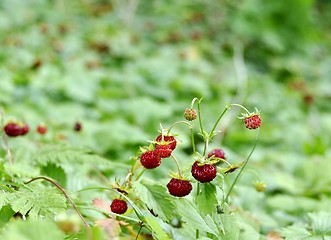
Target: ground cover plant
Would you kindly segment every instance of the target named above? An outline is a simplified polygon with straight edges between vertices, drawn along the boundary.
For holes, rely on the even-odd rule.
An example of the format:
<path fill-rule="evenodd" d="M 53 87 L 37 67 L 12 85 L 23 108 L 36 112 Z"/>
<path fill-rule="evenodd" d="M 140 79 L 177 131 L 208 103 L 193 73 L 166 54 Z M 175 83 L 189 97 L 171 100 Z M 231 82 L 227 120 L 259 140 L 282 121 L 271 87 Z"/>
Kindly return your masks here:
<path fill-rule="evenodd" d="M 330 235 L 330 149 L 330 74 L 330 4 L 326 1 L 261 1 L 257 0 L 213 1 L 135 1 L 131 0 L 111 1 L 38 1 L 2 0 L 0 4 L 0 110 L 1 114 L 0 163 L 0 239 L 274 239 L 328 239 Z M 253 112 L 258 108 L 261 112 L 249 121 L 237 118 L 247 111 L 232 103 L 238 104 Z M 262 124 L 259 129 L 252 129 L 260 124 L 256 116 L 261 116 Z M 225 108 L 225 113 L 216 125 L 217 120 Z"/>

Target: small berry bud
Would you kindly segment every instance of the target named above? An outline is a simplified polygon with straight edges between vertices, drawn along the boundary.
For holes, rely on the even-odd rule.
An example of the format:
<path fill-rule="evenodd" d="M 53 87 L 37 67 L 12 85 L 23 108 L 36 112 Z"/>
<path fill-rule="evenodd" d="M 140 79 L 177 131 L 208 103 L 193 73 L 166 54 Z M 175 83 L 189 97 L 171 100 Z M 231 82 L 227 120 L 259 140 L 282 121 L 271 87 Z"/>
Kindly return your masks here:
<path fill-rule="evenodd" d="M 255 183 L 255 187 L 256 191 L 260 192 L 264 192 L 266 187 L 266 184 L 263 182 L 258 181 Z"/>
<path fill-rule="evenodd" d="M 186 120 L 191 121 L 195 120 L 197 117 L 197 111 L 195 109 L 191 108 L 186 108 L 184 112 L 184 116 Z"/>
<path fill-rule="evenodd" d="M 47 131 L 47 127 L 45 125 L 41 124 L 37 126 L 37 132 L 42 135 L 46 134 Z"/>

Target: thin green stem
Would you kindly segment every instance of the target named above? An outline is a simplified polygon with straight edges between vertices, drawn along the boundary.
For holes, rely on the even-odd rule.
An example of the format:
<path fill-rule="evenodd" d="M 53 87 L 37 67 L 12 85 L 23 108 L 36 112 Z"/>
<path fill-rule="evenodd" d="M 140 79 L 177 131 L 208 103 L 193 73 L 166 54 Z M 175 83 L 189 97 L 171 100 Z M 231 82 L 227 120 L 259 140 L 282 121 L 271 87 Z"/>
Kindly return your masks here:
<path fill-rule="evenodd" d="M 183 177 L 182 174 L 179 163 L 175 156 L 172 154 L 171 155 L 171 156 L 174 160 L 176 164 L 179 176 L 179 177 Z"/>
<path fill-rule="evenodd" d="M 215 130 L 218 124 L 224 115 L 227 111 L 228 109 L 229 111 L 229 107 L 227 106 L 222 113 L 221 113 L 213 127 L 209 135 L 209 137 L 210 139 Z"/>
<path fill-rule="evenodd" d="M 227 204 L 229 196 L 234 187 L 246 166 L 256 147 L 258 140 L 260 131 L 259 130 L 261 129 L 258 129 L 257 135 L 255 140 L 251 151 L 246 159 L 246 160 L 240 170 L 231 186 L 226 196 L 225 201 Z"/>
<path fill-rule="evenodd" d="M 193 153 L 195 157 L 196 154 L 196 150 L 194 136 L 194 132 L 193 128 L 190 129 L 191 133 L 191 138 Z"/>
<path fill-rule="evenodd" d="M 172 128 L 177 125 L 180 124 L 185 124 L 189 126 L 191 129 L 192 127 L 192 126 L 189 122 L 185 121 L 178 121 L 174 123 L 169 127 L 168 131 L 167 129 L 167 134 L 169 134 Z"/>
<path fill-rule="evenodd" d="M 193 108 L 195 101 L 199 100 L 199 99 L 195 97 L 195 99 L 194 97 L 191 103 L 191 108 Z"/>
<path fill-rule="evenodd" d="M 201 134 L 204 135 L 203 127 L 202 123 L 201 114 L 201 110 L 200 103 L 202 99 L 201 98 L 198 102 L 198 118 L 200 130 Z"/>
<path fill-rule="evenodd" d="M 228 106 L 228 107 L 235 106 L 239 107 L 243 109 L 249 114 L 250 114 L 250 113 L 247 108 L 246 108 L 243 106 L 239 104 L 231 104 L 229 105 Z"/>

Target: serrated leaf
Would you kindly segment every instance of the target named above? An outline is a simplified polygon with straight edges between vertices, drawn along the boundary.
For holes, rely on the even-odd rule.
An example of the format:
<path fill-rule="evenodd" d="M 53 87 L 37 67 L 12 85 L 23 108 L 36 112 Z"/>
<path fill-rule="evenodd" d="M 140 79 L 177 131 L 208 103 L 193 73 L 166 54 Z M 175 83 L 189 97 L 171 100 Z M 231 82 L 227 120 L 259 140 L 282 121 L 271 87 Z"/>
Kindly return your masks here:
<path fill-rule="evenodd" d="M 54 222 L 44 220 L 36 219 L 29 219 L 26 221 L 19 220 L 11 223 L 2 231 L 0 235 L 0 239 L 13 240 L 26 240 L 47 239 L 53 240 L 60 239 L 64 239 L 65 235 L 57 226 Z"/>
<path fill-rule="evenodd" d="M 288 226 L 290 227 L 283 228 L 279 231 L 282 237 L 284 237 L 288 240 L 293 240 L 304 239 L 312 236 L 312 234 L 307 230 L 303 227 L 297 226 L 292 225 L 294 226 Z"/>
<path fill-rule="evenodd" d="M 167 192 L 167 189 L 162 185 L 145 179 L 141 181 L 134 183 L 134 188 L 136 193 L 147 206 L 150 209 L 162 219 L 162 220 L 167 221 L 171 219 L 175 212 L 175 208 L 174 204 L 172 200 Z"/>
<path fill-rule="evenodd" d="M 212 212 L 216 212 L 216 206 L 218 202 L 216 196 L 216 187 L 214 184 L 208 183 L 203 183 L 205 184 L 200 184 L 200 191 L 196 198 L 195 199 L 195 203 L 198 207 L 201 212 L 207 215 L 207 214 L 211 214 Z"/>
<path fill-rule="evenodd" d="M 205 220 L 200 214 L 194 206 L 187 200 L 182 198 L 177 200 L 178 212 L 182 217 L 182 220 L 188 225 L 196 229 L 214 234 L 216 237 L 218 234 L 218 229 L 211 228 Z"/>
<path fill-rule="evenodd" d="M 66 208 L 66 198 L 55 190 L 55 188 L 37 186 L 39 187 L 33 187 L 32 191 L 28 189 L 21 188 L 17 192 L 11 193 L 6 193 L 6 201 L 11 207 L 15 212 L 18 212 L 25 216 L 29 211 L 29 216 L 34 217 L 42 216 L 47 217 L 53 217 L 55 213 L 60 211 Z"/>

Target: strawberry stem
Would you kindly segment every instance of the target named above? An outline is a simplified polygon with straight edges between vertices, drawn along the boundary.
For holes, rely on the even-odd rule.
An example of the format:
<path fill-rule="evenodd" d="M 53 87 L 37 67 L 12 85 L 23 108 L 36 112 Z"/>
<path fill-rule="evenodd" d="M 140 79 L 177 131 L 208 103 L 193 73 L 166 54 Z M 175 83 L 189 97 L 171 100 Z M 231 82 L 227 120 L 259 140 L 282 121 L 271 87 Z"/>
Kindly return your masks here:
<path fill-rule="evenodd" d="M 231 186 L 225 198 L 225 202 L 228 203 L 228 200 L 229 196 L 235 185 L 239 179 L 239 178 L 247 164 L 255 149 L 258 141 L 260 131 L 259 130 L 261 129 L 258 129 L 257 135 L 253 145 L 253 147 L 251 151 L 247 157 L 246 160 L 240 170 Z"/>
<path fill-rule="evenodd" d="M 180 124 L 184 124 L 188 125 L 190 129 L 192 129 L 192 125 L 186 121 L 178 121 L 174 123 L 168 128 L 170 129 L 167 129 L 167 134 L 170 134 L 171 129 L 177 125 Z M 164 135 L 163 133 L 162 136 Z"/>
<path fill-rule="evenodd" d="M 178 161 L 174 155 L 172 153 L 171 156 L 174 160 L 176 164 L 179 176 L 181 179 L 183 177 L 182 172 L 180 168 L 179 162 Z"/>
<path fill-rule="evenodd" d="M 235 106 L 239 107 L 243 109 L 249 114 L 251 114 L 248 110 L 248 109 L 243 106 L 239 104 L 232 104 L 228 105 L 228 108 L 232 107 L 230 106 Z"/>

